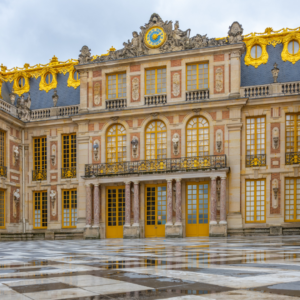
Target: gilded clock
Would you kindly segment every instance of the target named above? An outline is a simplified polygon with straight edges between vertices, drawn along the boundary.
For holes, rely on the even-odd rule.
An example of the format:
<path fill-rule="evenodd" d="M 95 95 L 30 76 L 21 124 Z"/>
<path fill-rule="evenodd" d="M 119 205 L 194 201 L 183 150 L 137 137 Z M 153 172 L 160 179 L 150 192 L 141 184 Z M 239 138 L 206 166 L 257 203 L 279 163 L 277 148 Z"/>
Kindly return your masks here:
<path fill-rule="evenodd" d="M 146 32 L 145 37 L 145 44 L 150 48 L 157 48 L 161 46 L 162 46 L 166 39 L 166 34 L 162 27 L 154 26 L 156 27 L 152 27 Z"/>

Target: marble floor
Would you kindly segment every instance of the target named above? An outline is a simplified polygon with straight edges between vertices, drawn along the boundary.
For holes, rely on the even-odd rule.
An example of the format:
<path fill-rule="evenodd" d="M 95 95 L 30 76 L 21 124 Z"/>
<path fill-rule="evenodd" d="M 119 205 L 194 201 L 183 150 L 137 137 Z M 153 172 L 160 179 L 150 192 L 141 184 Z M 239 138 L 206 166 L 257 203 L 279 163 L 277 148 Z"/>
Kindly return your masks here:
<path fill-rule="evenodd" d="M 0 300 L 14 300 L 77 299 L 93 300 L 100 299 L 186 299 L 218 300 L 229 299 L 257 300 L 268 299 L 285 300 L 300 299 L 300 236 L 270 237 L 257 237 L 199 238 L 169 239 L 150 239 L 128 240 L 117 239 L 103 240 L 0 242 Z"/>

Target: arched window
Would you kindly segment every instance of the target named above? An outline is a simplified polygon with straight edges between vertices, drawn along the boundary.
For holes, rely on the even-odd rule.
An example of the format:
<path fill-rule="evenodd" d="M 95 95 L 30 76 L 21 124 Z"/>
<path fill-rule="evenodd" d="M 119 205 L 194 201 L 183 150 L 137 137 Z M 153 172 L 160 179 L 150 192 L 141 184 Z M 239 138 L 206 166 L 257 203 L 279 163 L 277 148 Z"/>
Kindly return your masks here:
<path fill-rule="evenodd" d="M 187 157 L 200 156 L 209 155 L 209 126 L 208 122 L 205 118 L 201 117 L 194 117 L 187 122 L 186 143 L 186 153 Z"/>
<path fill-rule="evenodd" d="M 119 124 L 115 124 L 108 128 L 106 141 L 107 161 L 108 163 L 117 162 L 121 162 L 126 161 L 126 131 L 123 125 Z"/>
<path fill-rule="evenodd" d="M 147 125 L 146 130 L 146 138 L 145 142 L 146 160 L 155 159 L 162 159 L 167 157 L 167 131 L 166 126 L 162 121 L 158 120 L 154 121 L 153 121 Z"/>

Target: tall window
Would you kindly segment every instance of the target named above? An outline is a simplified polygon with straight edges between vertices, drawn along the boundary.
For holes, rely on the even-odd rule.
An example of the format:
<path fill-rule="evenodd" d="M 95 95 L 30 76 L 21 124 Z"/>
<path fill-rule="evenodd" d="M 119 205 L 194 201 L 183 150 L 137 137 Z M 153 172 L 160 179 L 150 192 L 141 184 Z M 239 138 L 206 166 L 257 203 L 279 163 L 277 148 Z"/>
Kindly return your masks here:
<path fill-rule="evenodd" d="M 265 182 L 264 178 L 259 180 L 247 180 L 246 183 L 246 222 L 265 222 L 266 205 L 265 196 Z"/>
<path fill-rule="evenodd" d="M 200 156 L 209 155 L 209 126 L 208 122 L 205 118 L 201 117 L 194 117 L 189 121 L 187 125 L 186 144 L 186 149 L 187 157 Z"/>
<path fill-rule="evenodd" d="M 72 168 L 76 167 L 76 134 L 67 134 L 69 135 L 64 135 L 62 136 L 63 146 L 63 168 Z"/>
<path fill-rule="evenodd" d="M 158 69 L 154 69 L 146 70 L 146 95 L 155 94 L 162 94 L 166 93 L 166 68 L 156 68 Z"/>
<path fill-rule="evenodd" d="M 246 131 L 246 151 L 247 155 L 252 155 L 265 154 L 265 145 L 266 141 L 265 136 L 265 117 L 256 117 L 254 118 L 247 118 Z"/>
<path fill-rule="evenodd" d="M 47 138 L 45 137 L 41 137 L 37 138 L 34 138 L 34 170 L 47 170 Z"/>
<path fill-rule="evenodd" d="M 5 133 L 4 131 L 0 131 L 0 166 L 5 166 Z"/>
<path fill-rule="evenodd" d="M 76 189 L 72 189 L 70 190 L 62 190 L 62 195 L 63 215 L 63 227 L 66 228 L 72 228 L 76 227 L 77 223 L 77 191 Z"/>
<path fill-rule="evenodd" d="M 4 190 L 0 190 L 0 228 L 5 228 L 5 192 Z"/>
<path fill-rule="evenodd" d="M 197 64 L 187 65 L 187 81 L 186 79 L 187 90 L 191 90 L 206 89 L 208 88 L 208 64 L 206 63 L 200 63 L 202 64 Z"/>
<path fill-rule="evenodd" d="M 107 162 L 109 163 L 126 161 L 126 131 L 123 125 L 119 124 L 115 124 L 110 127 L 107 132 L 107 141 L 106 145 L 107 153 Z"/>
<path fill-rule="evenodd" d="M 126 74 L 124 73 L 120 73 L 122 74 L 117 74 L 107 75 L 107 99 L 125 98 L 126 96 Z"/>
<path fill-rule="evenodd" d="M 294 114 L 289 114 L 291 115 L 286 115 L 286 152 L 299 152 L 300 150 L 300 115 Z"/>
<path fill-rule="evenodd" d="M 300 221 L 300 178 L 288 178 L 290 179 L 285 179 L 285 221 L 287 222 Z"/>
<path fill-rule="evenodd" d="M 167 136 L 166 125 L 161 121 L 157 120 L 148 124 L 147 128 L 146 129 L 146 143 L 145 147 L 146 153 L 145 158 L 146 156 L 146 160 L 155 159 L 162 159 L 167 157 Z"/>
<path fill-rule="evenodd" d="M 34 228 L 47 228 L 47 192 L 45 191 L 41 191 L 43 192 L 34 192 Z"/>

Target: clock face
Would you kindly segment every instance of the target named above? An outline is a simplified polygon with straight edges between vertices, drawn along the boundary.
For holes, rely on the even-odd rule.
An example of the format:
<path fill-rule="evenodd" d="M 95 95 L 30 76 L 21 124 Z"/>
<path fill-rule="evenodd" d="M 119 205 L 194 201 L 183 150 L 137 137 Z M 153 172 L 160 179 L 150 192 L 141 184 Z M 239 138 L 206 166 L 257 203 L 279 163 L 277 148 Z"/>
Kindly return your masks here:
<path fill-rule="evenodd" d="M 145 37 L 145 41 L 146 45 L 150 48 L 157 48 L 159 47 L 165 42 L 166 38 L 166 34 L 162 28 L 160 27 L 152 27 L 146 32 Z"/>

